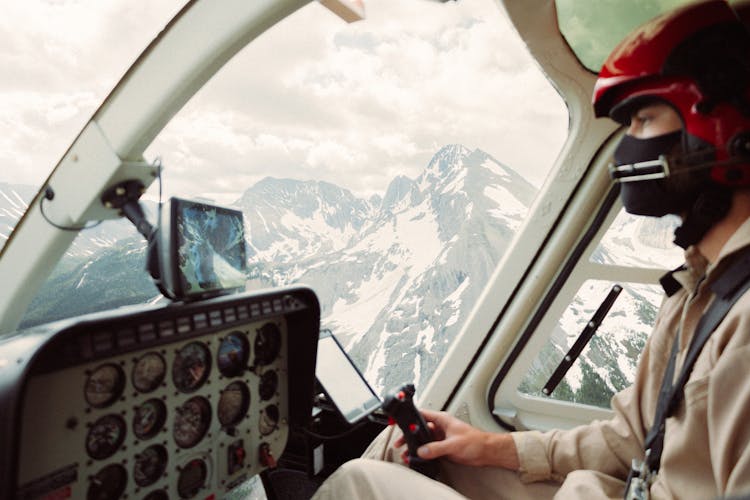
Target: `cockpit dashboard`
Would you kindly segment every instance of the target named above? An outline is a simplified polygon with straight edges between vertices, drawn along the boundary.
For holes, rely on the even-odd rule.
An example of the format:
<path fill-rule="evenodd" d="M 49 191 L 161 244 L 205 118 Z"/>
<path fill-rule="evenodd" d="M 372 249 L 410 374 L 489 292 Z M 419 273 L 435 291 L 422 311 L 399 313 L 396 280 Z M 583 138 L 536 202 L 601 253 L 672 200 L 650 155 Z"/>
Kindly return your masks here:
<path fill-rule="evenodd" d="M 265 468 L 272 467 L 285 448 L 291 429 L 309 424 L 315 381 L 315 362 L 320 320 L 319 302 L 310 288 L 297 287 L 266 292 L 244 293 L 190 303 L 138 307 L 75 318 L 23 332 L 0 342 L 0 415 L 4 424 L 0 456 L 1 498 L 35 499 L 40 498 L 137 499 L 223 498 Z"/>

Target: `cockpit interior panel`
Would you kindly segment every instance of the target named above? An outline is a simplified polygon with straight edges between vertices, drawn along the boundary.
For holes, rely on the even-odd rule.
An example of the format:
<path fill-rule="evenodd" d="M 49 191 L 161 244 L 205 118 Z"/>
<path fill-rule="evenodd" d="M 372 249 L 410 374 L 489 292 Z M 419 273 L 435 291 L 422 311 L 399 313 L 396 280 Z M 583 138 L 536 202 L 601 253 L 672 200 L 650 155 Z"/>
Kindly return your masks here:
<path fill-rule="evenodd" d="M 268 292 L 233 295 L 198 302 L 101 313 L 48 325 L 5 340 L 1 352 L 15 355 L 12 363 L 4 361 L 1 369 L 17 383 L 0 386 L 0 411 L 15 422 L 4 429 L 21 429 L 17 435 L 4 435 L 0 477 L 16 479 L 4 482 L 1 498 L 192 498 L 221 497 L 267 467 L 283 453 L 291 428 L 307 425 L 311 412 L 320 311 L 316 295 L 308 288 L 298 287 Z"/>

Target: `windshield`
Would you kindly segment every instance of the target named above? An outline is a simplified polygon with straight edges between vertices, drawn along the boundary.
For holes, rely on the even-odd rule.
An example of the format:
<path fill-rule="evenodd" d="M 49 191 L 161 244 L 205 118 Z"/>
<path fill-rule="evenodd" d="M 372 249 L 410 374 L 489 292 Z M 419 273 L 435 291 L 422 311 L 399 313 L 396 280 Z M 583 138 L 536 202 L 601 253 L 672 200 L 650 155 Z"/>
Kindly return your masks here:
<path fill-rule="evenodd" d="M 375 0 L 368 2 L 367 20 L 347 25 L 315 1 L 286 19 L 237 54 L 169 123 L 144 154 L 149 161 L 159 158 L 164 166 L 161 187 L 165 195 L 207 200 L 241 210 L 245 217 L 250 273 L 246 289 L 301 283 L 312 286 L 321 301 L 323 326 L 331 329 L 379 393 L 405 380 L 426 381 L 443 357 L 524 219 L 567 137 L 568 115 L 565 104 L 532 60 L 512 27 L 493 0 L 441 4 L 417 1 Z M 80 235 L 27 311 L 23 326 L 125 305 L 162 300 L 144 269 L 145 242 L 126 221 L 108 221 Z M 28 198 L 45 175 L 3 178 L 1 201 L 15 207 L 4 213 L 17 216 Z M 79 110 L 64 127 L 69 141 L 89 115 Z M 26 155 L 27 164 L 45 163 L 48 169 L 65 149 L 63 139 L 52 159 Z M 154 214 L 160 186 L 154 185 L 143 199 L 148 212 Z M 99 45 L 112 36 L 99 29 L 90 44 Z M 82 84 L 66 80 L 66 93 L 75 94 Z M 35 148 L 13 147 L 14 157 L 30 153 Z M 30 122 L 17 118 L 31 131 L 47 122 Z M 93 53 L 89 65 L 107 55 Z M 48 128 L 44 133 L 58 136 L 58 129 Z"/>

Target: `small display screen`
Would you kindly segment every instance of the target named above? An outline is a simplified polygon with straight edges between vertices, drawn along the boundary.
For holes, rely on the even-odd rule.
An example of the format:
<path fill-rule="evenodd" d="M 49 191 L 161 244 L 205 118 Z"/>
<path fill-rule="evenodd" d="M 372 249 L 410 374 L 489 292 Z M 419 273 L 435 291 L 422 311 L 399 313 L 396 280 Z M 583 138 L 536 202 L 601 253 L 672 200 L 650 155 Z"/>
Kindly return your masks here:
<path fill-rule="evenodd" d="M 175 212 L 175 223 L 177 250 L 177 267 L 180 285 L 184 296 L 188 296 L 244 287 L 246 279 L 246 254 L 242 213 L 236 210 L 183 200 L 176 200 Z"/>
<path fill-rule="evenodd" d="M 320 383 L 347 422 L 352 423 L 356 422 L 381 406 L 380 401 L 358 370 L 348 357 L 339 343 L 330 334 L 326 333 L 321 336 L 318 345 L 316 375 Z"/>

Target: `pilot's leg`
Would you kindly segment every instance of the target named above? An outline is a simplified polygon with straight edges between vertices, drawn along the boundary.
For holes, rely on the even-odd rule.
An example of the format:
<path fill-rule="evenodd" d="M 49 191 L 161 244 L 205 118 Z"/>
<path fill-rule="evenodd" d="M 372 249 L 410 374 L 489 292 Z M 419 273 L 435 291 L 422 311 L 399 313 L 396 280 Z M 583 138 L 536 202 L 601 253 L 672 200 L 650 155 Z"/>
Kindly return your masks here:
<path fill-rule="evenodd" d="M 476 500 L 490 499 L 525 500 L 552 499 L 559 486 L 546 483 L 522 484 L 513 471 L 496 468 L 471 467 L 445 463 L 440 476 L 447 484 L 429 478 L 404 466 L 373 459 L 355 459 L 344 464 L 319 487 L 313 500 L 412 500 L 423 498 L 433 500 L 465 500 L 469 498 Z"/>
<path fill-rule="evenodd" d="M 394 425 L 390 425 L 383 430 L 370 444 L 361 457 L 396 463 L 405 464 L 401 456 L 403 452 L 407 449 L 405 445 L 398 449 L 394 448 L 392 443 L 402 434 L 393 431 L 398 428 Z"/>
<path fill-rule="evenodd" d="M 464 496 L 442 483 L 429 478 L 404 466 L 373 459 L 355 459 L 344 464 L 322 484 L 313 497 L 313 500 L 338 500 L 342 499 L 353 500 L 415 500 L 421 498 L 433 500 L 468 500 Z"/>
<path fill-rule="evenodd" d="M 517 472 L 496 467 L 474 467 L 456 464 L 444 460 L 441 464 L 441 473 L 440 480 L 465 496 L 472 499 L 540 500 L 552 499 L 560 488 L 560 484 L 551 482 L 522 483 Z M 567 497 L 563 496 L 559 498 L 589 498 L 587 497 Z"/>

